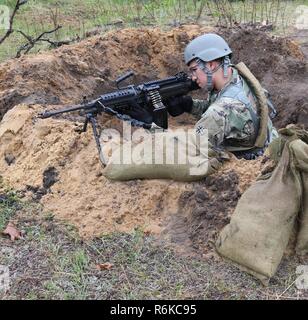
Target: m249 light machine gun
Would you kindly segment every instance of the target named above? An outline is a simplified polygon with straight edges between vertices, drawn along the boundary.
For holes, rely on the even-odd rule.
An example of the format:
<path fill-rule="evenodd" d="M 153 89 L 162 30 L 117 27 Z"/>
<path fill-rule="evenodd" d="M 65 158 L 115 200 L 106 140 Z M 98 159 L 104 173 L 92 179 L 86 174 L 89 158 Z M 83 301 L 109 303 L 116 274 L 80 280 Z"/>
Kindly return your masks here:
<path fill-rule="evenodd" d="M 38 115 L 39 118 L 48 118 L 52 116 L 69 112 L 78 111 L 85 116 L 85 120 L 83 128 L 80 132 L 86 132 L 89 121 L 92 127 L 94 136 L 99 153 L 101 152 L 101 146 L 99 140 L 99 136 L 96 123 L 96 115 L 104 113 L 113 115 L 122 120 L 130 122 L 132 126 L 142 127 L 146 129 L 161 128 L 168 129 L 168 115 L 167 110 L 163 103 L 164 100 L 179 96 L 185 95 L 191 91 L 199 88 L 197 84 L 190 79 L 187 74 L 181 72 L 172 77 L 165 78 L 165 79 L 146 82 L 138 85 L 131 85 L 124 87 L 118 87 L 121 82 L 135 74 L 131 71 L 116 79 L 116 82 L 118 90 L 113 92 L 107 93 L 102 95 L 98 98 L 86 103 L 77 105 L 69 106 L 61 109 L 46 111 Z M 142 118 L 142 120 L 135 119 L 128 115 L 135 109 L 143 111 L 147 116 Z"/>

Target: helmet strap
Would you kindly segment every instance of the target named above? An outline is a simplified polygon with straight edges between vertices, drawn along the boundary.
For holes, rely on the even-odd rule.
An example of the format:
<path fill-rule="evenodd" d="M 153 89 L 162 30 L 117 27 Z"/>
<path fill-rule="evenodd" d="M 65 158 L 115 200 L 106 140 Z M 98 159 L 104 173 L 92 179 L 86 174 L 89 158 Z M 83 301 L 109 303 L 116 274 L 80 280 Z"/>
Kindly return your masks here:
<path fill-rule="evenodd" d="M 223 72 L 224 78 L 227 78 L 228 76 L 228 67 L 230 66 L 231 60 L 230 62 L 230 58 L 229 56 L 225 56 L 223 60 Z"/>
<path fill-rule="evenodd" d="M 213 89 L 213 82 L 212 80 L 213 76 L 213 72 L 208 68 L 206 66 L 205 62 L 199 59 L 197 59 L 197 63 L 200 69 L 206 74 L 207 78 L 207 88 L 208 92 L 211 92 Z"/>
<path fill-rule="evenodd" d="M 205 62 L 198 58 L 196 61 L 200 69 L 201 69 L 206 73 L 207 77 L 207 88 L 209 92 L 213 90 L 213 73 L 214 73 L 219 69 L 222 67 L 223 67 L 223 74 L 224 78 L 227 78 L 228 76 L 228 67 L 229 67 L 231 63 L 230 58 L 229 56 L 225 56 L 223 60 L 214 70 L 209 70 L 211 69 L 207 68 Z"/>
<path fill-rule="evenodd" d="M 207 89 L 210 93 L 213 89 L 213 73 L 215 73 L 218 69 L 222 67 L 223 63 L 219 64 L 214 70 L 211 70 L 207 67 L 206 66 L 205 62 L 200 59 L 197 59 L 196 61 L 200 69 L 204 71 L 207 76 Z"/>
<path fill-rule="evenodd" d="M 207 76 L 207 89 L 210 93 L 213 89 L 213 82 L 212 80 L 213 76 L 212 72 L 208 69 L 206 67 L 207 71 L 205 71 L 205 72 Z"/>

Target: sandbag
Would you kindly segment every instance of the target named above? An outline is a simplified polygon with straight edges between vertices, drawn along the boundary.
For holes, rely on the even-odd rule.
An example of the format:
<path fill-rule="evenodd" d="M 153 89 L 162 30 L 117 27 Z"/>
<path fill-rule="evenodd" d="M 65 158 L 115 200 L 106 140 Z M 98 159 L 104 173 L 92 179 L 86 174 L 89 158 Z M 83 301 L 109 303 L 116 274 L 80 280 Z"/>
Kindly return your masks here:
<path fill-rule="evenodd" d="M 296 252 L 300 255 L 304 255 L 308 253 L 308 171 L 302 172 L 303 188 L 302 211 L 300 214 L 299 219 L 299 230 L 297 238 L 296 248 Z"/>
<path fill-rule="evenodd" d="M 131 142 L 122 144 L 117 149 L 112 152 L 112 155 L 103 171 L 103 175 L 109 179 L 116 180 L 147 179 L 171 179 L 181 181 L 193 181 L 198 180 L 217 171 L 221 167 L 222 163 L 221 158 L 228 159 L 229 157 L 226 153 L 215 151 L 209 144 L 207 137 L 198 135 L 193 131 L 180 134 L 172 132 L 164 132 L 147 135 L 145 139 L 140 143 L 133 146 Z"/>
<path fill-rule="evenodd" d="M 278 139 L 270 146 L 272 159 L 277 162 L 275 169 L 268 178 L 262 177 L 247 189 L 238 202 L 229 224 L 222 229 L 216 242 L 216 248 L 219 254 L 237 264 L 239 268 L 253 275 L 266 284 L 275 273 L 284 253 L 293 230 L 295 222 L 300 212 L 303 212 L 297 246 L 299 251 L 307 250 L 307 235 L 308 225 L 307 210 L 303 211 L 303 197 L 307 202 L 307 195 L 303 188 L 308 185 L 306 172 L 308 163 L 308 145 L 297 136 L 294 131 L 280 132 L 285 134 Z"/>
<path fill-rule="evenodd" d="M 302 187 L 302 191 L 301 208 L 298 219 L 299 226 L 299 230 L 297 238 L 296 247 L 296 252 L 301 255 L 308 254 L 308 146 L 304 142 L 300 140 L 295 140 L 291 145 L 296 161 L 295 165 L 297 170 L 299 170 L 301 174 Z"/>
<path fill-rule="evenodd" d="M 300 174 L 298 178 L 298 186 L 301 190 L 301 207 L 297 219 L 297 227 L 298 231 L 296 245 L 296 253 L 300 255 L 308 254 L 308 146 L 308 134 L 307 130 L 299 128 L 294 125 L 290 125 L 279 131 L 282 136 L 281 139 L 277 139 L 271 146 L 270 150 L 271 154 L 271 158 L 277 162 L 279 159 L 285 143 L 288 139 L 290 142 L 290 148 L 293 158 L 293 170 L 298 170 Z"/>

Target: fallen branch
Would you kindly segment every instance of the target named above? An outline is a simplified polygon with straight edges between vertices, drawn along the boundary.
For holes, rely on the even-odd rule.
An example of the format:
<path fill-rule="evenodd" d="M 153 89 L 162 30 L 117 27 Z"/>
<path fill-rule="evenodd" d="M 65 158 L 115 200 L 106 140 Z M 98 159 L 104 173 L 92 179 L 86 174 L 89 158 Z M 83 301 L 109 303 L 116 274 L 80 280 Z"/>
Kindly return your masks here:
<path fill-rule="evenodd" d="M 69 40 L 57 41 L 53 41 L 49 39 L 41 39 L 38 41 L 47 42 L 52 46 L 49 47 L 56 48 L 57 48 L 63 45 L 67 45 L 73 43 L 71 42 L 79 41 L 80 39 L 80 38 L 78 35 L 77 37 Z"/>
<path fill-rule="evenodd" d="M 24 54 L 27 54 L 34 46 L 37 42 L 42 41 L 53 43 L 57 43 L 55 42 L 50 41 L 52 40 L 42 38 L 44 35 L 53 33 L 63 27 L 58 25 L 55 29 L 48 31 L 46 31 L 39 35 L 38 37 L 34 38 L 25 34 L 23 31 L 19 30 L 17 31 L 21 34 L 28 40 L 28 43 L 25 44 L 20 47 L 17 52 L 16 57 L 17 58 L 19 58 L 21 56 L 21 52 L 24 51 Z"/>
<path fill-rule="evenodd" d="M 20 6 L 25 5 L 23 4 L 27 3 L 27 0 L 17 0 L 15 7 L 11 16 L 9 20 L 9 28 L 5 34 L 1 39 L 0 37 L 0 44 L 12 33 L 14 32 L 13 27 L 13 22 L 16 12 L 19 10 Z"/>

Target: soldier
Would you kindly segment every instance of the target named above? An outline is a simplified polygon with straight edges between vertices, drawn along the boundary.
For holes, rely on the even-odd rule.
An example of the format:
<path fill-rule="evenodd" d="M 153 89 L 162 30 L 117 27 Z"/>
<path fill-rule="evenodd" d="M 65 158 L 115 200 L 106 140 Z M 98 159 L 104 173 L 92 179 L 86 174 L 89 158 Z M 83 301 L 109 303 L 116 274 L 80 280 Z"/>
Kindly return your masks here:
<path fill-rule="evenodd" d="M 201 100 L 193 99 L 189 96 L 183 96 L 170 99 L 165 103 L 170 115 L 175 117 L 185 112 L 191 113 L 200 118 L 195 127 L 197 133 L 201 133 L 207 128 L 209 140 L 215 148 L 219 148 L 233 152 L 238 158 L 253 159 L 262 154 L 264 149 L 278 134 L 269 117 L 266 115 L 267 121 L 267 129 L 265 142 L 256 147 L 255 142 L 259 134 L 260 120 L 257 110 L 258 101 L 255 94 L 247 82 L 239 73 L 236 67 L 230 64 L 230 60 L 232 52 L 225 40 L 220 35 L 208 33 L 200 36 L 191 41 L 187 46 L 184 53 L 185 62 L 189 68 L 192 80 L 196 81 L 200 88 L 208 89 L 208 100 Z M 267 103 L 271 108 L 273 114 L 275 111 L 269 99 Z"/>

